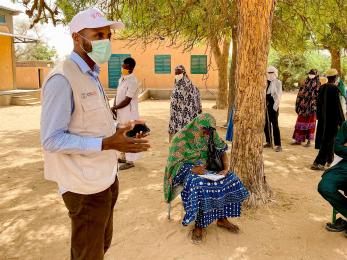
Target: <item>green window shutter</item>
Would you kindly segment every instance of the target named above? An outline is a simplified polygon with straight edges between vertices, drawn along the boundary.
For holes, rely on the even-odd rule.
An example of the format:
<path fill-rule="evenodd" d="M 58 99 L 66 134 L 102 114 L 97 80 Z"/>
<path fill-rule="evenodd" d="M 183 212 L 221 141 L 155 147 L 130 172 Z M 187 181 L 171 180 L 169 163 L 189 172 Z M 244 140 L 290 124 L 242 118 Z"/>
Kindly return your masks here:
<path fill-rule="evenodd" d="M 155 74 L 171 74 L 171 55 L 155 55 Z"/>
<path fill-rule="evenodd" d="M 6 19 L 5 15 L 0 15 L 0 24 L 5 24 L 6 23 Z"/>
<path fill-rule="evenodd" d="M 108 62 L 108 72 L 109 84 L 109 88 L 118 88 L 119 80 L 121 77 L 121 72 L 122 64 L 124 60 L 125 59 L 132 56 L 129 54 L 112 54 Z"/>
<path fill-rule="evenodd" d="M 207 74 L 207 55 L 191 55 L 191 74 Z"/>

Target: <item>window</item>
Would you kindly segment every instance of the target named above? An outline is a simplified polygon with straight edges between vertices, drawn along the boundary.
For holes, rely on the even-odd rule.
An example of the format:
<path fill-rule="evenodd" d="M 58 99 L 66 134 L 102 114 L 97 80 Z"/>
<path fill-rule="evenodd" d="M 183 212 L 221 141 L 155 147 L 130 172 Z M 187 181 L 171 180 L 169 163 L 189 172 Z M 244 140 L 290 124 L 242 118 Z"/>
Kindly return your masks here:
<path fill-rule="evenodd" d="M 155 55 L 155 73 L 158 74 L 170 74 L 171 72 L 171 55 Z"/>
<path fill-rule="evenodd" d="M 6 23 L 6 19 L 5 15 L 1 15 L 0 13 L 0 24 L 5 24 Z"/>
<path fill-rule="evenodd" d="M 108 62 L 108 72 L 109 84 L 109 88 L 118 88 L 119 82 L 120 77 L 121 79 L 121 70 L 122 64 L 125 58 L 131 57 L 131 55 L 129 54 L 112 54 Z"/>
<path fill-rule="evenodd" d="M 191 74 L 207 74 L 207 55 L 191 55 Z"/>

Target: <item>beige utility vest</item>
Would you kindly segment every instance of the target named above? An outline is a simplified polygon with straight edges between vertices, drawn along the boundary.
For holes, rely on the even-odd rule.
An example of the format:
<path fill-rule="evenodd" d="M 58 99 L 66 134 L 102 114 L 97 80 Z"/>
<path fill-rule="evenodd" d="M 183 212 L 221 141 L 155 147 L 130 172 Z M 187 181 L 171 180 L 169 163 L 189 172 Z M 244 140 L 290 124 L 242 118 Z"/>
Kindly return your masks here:
<path fill-rule="evenodd" d="M 77 154 L 59 153 L 44 151 L 44 171 L 46 179 L 54 181 L 58 183 L 59 187 L 63 187 L 65 190 L 81 194 L 93 194 L 104 190 L 111 186 L 115 179 L 118 169 L 117 155 L 115 150 L 105 150 L 105 151 Z M 116 127 L 110 109 L 108 102 L 88 74 L 82 73 L 78 65 L 68 58 L 53 70 L 47 77 L 46 82 L 53 76 L 59 74 L 64 76 L 70 84 L 72 89 L 74 102 L 74 108 L 68 128 L 69 133 L 81 136 L 90 137 L 109 137 L 115 133 Z"/>

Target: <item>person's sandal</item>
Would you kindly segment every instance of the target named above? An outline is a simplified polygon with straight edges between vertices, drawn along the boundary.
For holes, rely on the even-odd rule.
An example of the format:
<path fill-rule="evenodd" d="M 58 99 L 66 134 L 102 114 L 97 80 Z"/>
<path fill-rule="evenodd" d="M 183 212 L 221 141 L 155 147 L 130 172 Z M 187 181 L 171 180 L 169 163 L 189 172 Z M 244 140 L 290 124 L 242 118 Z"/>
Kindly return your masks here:
<path fill-rule="evenodd" d="M 282 151 L 282 147 L 280 146 L 276 146 L 275 148 L 275 152 L 281 152 Z"/>
<path fill-rule="evenodd" d="M 202 229 L 202 232 L 201 237 L 197 237 L 194 232 L 194 229 L 192 229 L 189 233 L 190 239 L 191 237 L 191 241 L 194 245 L 198 245 L 201 244 L 206 237 L 207 232 L 206 231 L 205 229 Z"/>
<path fill-rule="evenodd" d="M 272 147 L 270 143 L 267 143 L 263 145 L 263 148 L 271 148 Z"/>
<path fill-rule="evenodd" d="M 124 159 L 120 159 L 119 157 L 118 162 L 119 163 L 126 163 L 126 160 Z"/>
<path fill-rule="evenodd" d="M 295 146 L 301 145 L 301 142 L 294 141 L 290 144 L 294 146 L 297 145 Z"/>
<path fill-rule="evenodd" d="M 340 218 L 338 218 L 335 223 L 336 224 L 328 223 L 326 225 L 326 229 L 331 232 L 339 232 L 346 231 L 347 227 L 347 223 L 344 219 Z"/>
<path fill-rule="evenodd" d="M 318 164 L 314 163 L 311 167 L 311 170 L 314 170 L 325 171 L 325 166 Z"/>
<path fill-rule="evenodd" d="M 238 226 L 229 222 L 229 226 L 227 226 L 224 224 L 222 222 L 222 225 L 218 219 L 217 224 L 217 226 L 220 228 L 224 229 L 231 233 L 237 234 L 240 233 L 240 230 Z"/>
<path fill-rule="evenodd" d="M 303 146 L 306 147 L 311 147 L 311 142 L 309 141 Z"/>
<path fill-rule="evenodd" d="M 124 163 L 126 164 L 122 164 L 119 168 L 120 171 L 129 169 L 134 167 L 136 166 L 132 163 Z"/>

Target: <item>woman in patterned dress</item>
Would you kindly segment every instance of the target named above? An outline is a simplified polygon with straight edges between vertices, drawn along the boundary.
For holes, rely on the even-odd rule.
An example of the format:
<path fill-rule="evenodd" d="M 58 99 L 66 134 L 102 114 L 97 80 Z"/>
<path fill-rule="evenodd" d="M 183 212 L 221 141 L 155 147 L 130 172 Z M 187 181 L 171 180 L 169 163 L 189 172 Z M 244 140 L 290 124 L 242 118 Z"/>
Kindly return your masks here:
<path fill-rule="evenodd" d="M 243 185 L 239 178 L 233 173 L 229 171 L 229 167 L 228 158 L 225 152 L 228 148 L 226 143 L 221 139 L 217 133 L 214 134 L 214 141 L 216 148 L 222 155 L 224 166 L 224 170 L 216 174 L 224 175 L 223 179 L 214 181 L 198 176 L 206 173 L 205 169 L 207 160 L 209 134 L 207 129 L 211 127 L 215 128 L 216 124 L 215 120 L 210 114 L 204 113 L 198 116 L 190 123 L 174 136 L 170 150 L 164 178 L 164 187 L 165 199 L 168 203 L 173 200 L 173 191 L 177 186 L 182 185 L 183 189 L 181 195 L 185 211 L 185 215 L 182 223 L 185 227 L 192 222 L 195 222 L 195 226 L 192 232 L 192 241 L 195 243 L 201 243 L 204 229 L 213 222 L 217 220 L 217 226 L 225 229 L 231 232 L 238 233 L 239 229 L 237 226 L 229 222 L 227 218 L 240 216 L 242 203 L 248 196 L 248 192 Z"/>
<path fill-rule="evenodd" d="M 169 137 L 170 143 L 174 134 L 175 134 L 179 131 L 193 119 L 202 112 L 200 93 L 197 87 L 194 86 L 192 82 L 187 75 L 186 71 L 183 65 L 178 65 L 175 70 L 175 83 L 172 94 L 171 99 L 170 114 L 169 131 Z"/>
<path fill-rule="evenodd" d="M 317 100 L 319 89 L 321 84 L 319 75 L 317 70 L 313 69 L 309 73 L 304 85 L 300 87 L 297 97 L 296 102 L 296 112 L 298 115 L 293 136 L 294 142 L 291 144 L 295 145 L 299 145 L 307 140 L 306 147 L 310 146 L 310 142 L 314 139 L 314 137 L 316 126 L 316 118 Z"/>

